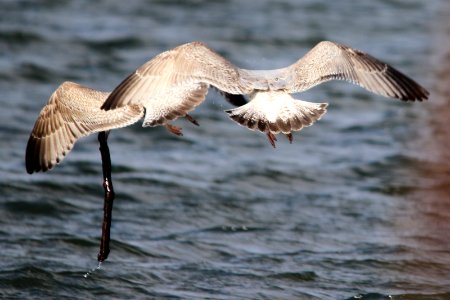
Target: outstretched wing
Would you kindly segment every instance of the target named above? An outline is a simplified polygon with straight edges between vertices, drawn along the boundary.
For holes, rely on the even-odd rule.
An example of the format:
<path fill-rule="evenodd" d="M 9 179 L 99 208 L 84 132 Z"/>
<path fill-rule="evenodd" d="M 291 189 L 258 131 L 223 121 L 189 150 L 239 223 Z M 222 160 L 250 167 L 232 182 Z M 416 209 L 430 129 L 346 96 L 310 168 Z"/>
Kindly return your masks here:
<path fill-rule="evenodd" d="M 231 94 L 248 94 L 251 90 L 250 83 L 241 78 L 238 68 L 221 56 L 210 49 L 205 44 L 198 42 L 192 42 L 160 54 L 140 67 L 115 88 L 101 107 L 105 110 L 111 110 L 131 104 L 140 104 L 146 107 L 146 116 L 144 124 L 152 126 L 164 124 L 168 120 L 173 119 L 187 113 L 198 105 L 204 100 L 209 86 L 211 85 L 224 92 Z"/>
<path fill-rule="evenodd" d="M 29 138 L 27 146 L 25 159 L 27 172 L 30 173 L 49 170 L 63 159 L 71 150 L 76 141 L 80 138 L 95 132 L 104 131 L 129 125 L 139 120 L 143 115 L 144 110 L 142 106 L 136 105 L 126 106 L 112 112 L 107 112 L 99 108 L 110 93 L 97 91 L 71 82 L 65 82 L 52 94 L 48 102 L 39 115 Z"/>
<path fill-rule="evenodd" d="M 414 81 L 392 67 L 361 51 L 336 43 L 327 41 L 323 41 L 318 44 L 303 57 L 294 64 L 288 67 L 283 70 L 286 77 L 291 81 L 288 85 L 288 92 L 294 93 L 304 91 L 320 83 L 331 80 L 345 80 L 359 85 L 370 91 L 383 96 L 397 98 L 406 101 L 425 100 L 428 98 L 429 92 Z"/>

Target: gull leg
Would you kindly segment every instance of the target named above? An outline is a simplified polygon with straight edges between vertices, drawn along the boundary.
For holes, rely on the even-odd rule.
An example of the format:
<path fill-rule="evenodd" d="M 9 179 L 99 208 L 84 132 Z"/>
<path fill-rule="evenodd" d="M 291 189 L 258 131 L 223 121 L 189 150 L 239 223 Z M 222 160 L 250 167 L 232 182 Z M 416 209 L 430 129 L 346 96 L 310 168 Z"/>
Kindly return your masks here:
<path fill-rule="evenodd" d="M 276 144 L 274 143 L 278 140 L 277 139 L 273 133 L 269 131 L 266 134 L 271 145 L 275 148 L 276 148 Z"/>
<path fill-rule="evenodd" d="M 187 114 L 185 116 L 187 120 L 194 124 L 194 125 L 199 126 L 199 124 L 191 115 Z"/>
<path fill-rule="evenodd" d="M 182 128 L 180 127 L 169 124 L 166 124 L 165 126 L 168 130 L 170 132 L 178 136 L 183 136 L 182 132 Z"/>

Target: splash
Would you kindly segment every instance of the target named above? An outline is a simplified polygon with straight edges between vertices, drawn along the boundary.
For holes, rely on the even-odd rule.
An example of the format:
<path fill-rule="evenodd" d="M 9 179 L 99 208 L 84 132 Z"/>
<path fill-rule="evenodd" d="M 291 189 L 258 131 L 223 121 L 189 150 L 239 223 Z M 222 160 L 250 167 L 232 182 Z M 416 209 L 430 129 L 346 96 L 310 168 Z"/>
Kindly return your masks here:
<path fill-rule="evenodd" d="M 85 278 L 89 278 L 87 277 L 91 276 L 92 273 L 100 269 L 102 265 L 102 262 L 98 262 L 98 265 L 94 268 L 89 271 L 82 276 Z"/>

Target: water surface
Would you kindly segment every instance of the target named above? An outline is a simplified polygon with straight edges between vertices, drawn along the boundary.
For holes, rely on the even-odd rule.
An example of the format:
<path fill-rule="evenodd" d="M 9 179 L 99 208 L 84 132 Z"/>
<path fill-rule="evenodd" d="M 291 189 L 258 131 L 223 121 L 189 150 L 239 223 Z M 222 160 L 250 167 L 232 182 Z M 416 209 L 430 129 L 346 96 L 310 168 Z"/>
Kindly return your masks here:
<path fill-rule="evenodd" d="M 29 1 L 3 1 L 0 5 L 0 140 L 0 297 L 7 299 L 138 298 L 160 299 L 386 299 L 450 299 L 450 176 L 447 121 L 449 101 L 448 5 L 445 0 L 413 1 L 199 1 Z M 103 206 L 100 157 L 95 135 L 81 140 L 63 163 L 49 173 L 26 175 L 23 158 L 27 139 L 38 114 L 55 88 L 66 79 L 109 91 L 131 71 L 156 54 L 188 41 L 201 40 L 243 68 L 280 68 L 295 61 L 320 40 L 336 40 L 368 52 L 406 72 L 432 92 L 431 102 L 414 104 L 382 98 L 345 83 L 326 83 L 298 97 L 306 100 L 331 103 L 323 120 L 295 135 L 293 146 L 281 137 L 276 150 L 271 147 L 264 136 L 233 124 L 222 110 L 231 107 L 211 90 L 206 102 L 192 114 L 202 126 L 196 127 L 181 119 L 177 124 L 185 130 L 182 138 L 171 135 L 163 128 L 142 128 L 140 124 L 112 132 L 110 140 L 116 198 L 113 215 L 111 254 L 101 269 L 86 279 L 82 276 L 96 265 Z"/>

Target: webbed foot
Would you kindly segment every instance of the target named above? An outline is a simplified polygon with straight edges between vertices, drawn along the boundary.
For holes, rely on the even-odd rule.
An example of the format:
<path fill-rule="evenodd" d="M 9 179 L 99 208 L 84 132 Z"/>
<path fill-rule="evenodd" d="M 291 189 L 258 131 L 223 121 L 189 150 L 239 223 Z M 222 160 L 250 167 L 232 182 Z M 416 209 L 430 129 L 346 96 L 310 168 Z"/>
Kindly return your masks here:
<path fill-rule="evenodd" d="M 183 136 L 182 129 L 181 127 L 175 126 L 170 124 L 166 124 L 165 126 L 169 132 L 170 132 L 178 136 Z"/>
<path fill-rule="evenodd" d="M 276 148 L 276 144 L 275 144 L 277 140 L 276 136 L 271 132 L 270 131 L 266 133 L 267 136 L 270 143 L 273 147 L 274 148 Z"/>

